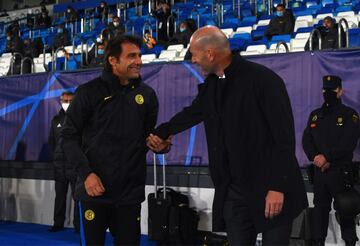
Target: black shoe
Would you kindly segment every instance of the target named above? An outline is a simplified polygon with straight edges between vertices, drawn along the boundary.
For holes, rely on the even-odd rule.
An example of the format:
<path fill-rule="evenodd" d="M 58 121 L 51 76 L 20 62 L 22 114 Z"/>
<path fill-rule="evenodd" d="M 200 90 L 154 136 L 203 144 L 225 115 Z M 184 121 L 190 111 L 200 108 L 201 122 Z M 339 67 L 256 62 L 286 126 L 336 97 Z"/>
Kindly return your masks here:
<path fill-rule="evenodd" d="M 54 226 L 56 225 L 53 226 L 47 230 L 50 232 L 56 232 L 64 230 L 64 227 L 62 226 Z"/>

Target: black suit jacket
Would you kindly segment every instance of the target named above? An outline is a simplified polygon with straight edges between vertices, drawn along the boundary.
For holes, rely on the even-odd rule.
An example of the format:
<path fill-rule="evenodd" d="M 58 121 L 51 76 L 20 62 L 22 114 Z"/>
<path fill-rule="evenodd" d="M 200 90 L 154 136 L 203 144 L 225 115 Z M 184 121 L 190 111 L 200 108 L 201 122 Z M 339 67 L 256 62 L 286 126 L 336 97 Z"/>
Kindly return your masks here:
<path fill-rule="evenodd" d="M 263 231 L 277 225 L 292 221 L 302 210 L 308 206 L 305 189 L 295 153 L 295 137 L 292 111 L 286 89 L 282 79 L 270 70 L 260 65 L 246 61 L 236 54 L 231 64 L 225 71 L 226 81 L 222 87 L 221 97 L 217 93 L 219 89 L 219 78 L 215 75 L 211 75 L 206 78 L 205 83 L 199 86 L 199 93 L 191 105 L 175 115 L 170 121 L 159 126 L 154 133 L 163 138 L 183 131 L 203 121 L 205 126 L 209 156 L 209 164 L 211 175 L 215 188 L 215 195 L 213 205 L 213 230 L 220 231 L 224 229 L 223 206 L 230 186 L 240 187 L 251 211 L 257 231 Z M 265 218 L 265 197 L 269 189 L 285 193 L 285 200 L 282 213 L 274 219 L 270 220 Z"/>

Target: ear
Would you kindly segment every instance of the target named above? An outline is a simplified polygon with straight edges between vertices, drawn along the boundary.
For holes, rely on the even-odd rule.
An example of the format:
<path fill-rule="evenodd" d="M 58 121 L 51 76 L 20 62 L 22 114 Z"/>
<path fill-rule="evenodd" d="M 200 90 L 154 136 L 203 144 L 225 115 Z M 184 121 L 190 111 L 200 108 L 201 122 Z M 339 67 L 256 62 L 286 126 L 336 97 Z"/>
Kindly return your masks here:
<path fill-rule="evenodd" d="M 338 98 L 340 98 L 343 94 L 343 89 L 339 89 L 339 90 L 337 94 Z"/>
<path fill-rule="evenodd" d="M 208 49 L 206 52 L 206 54 L 208 58 L 209 61 L 212 62 L 213 62 L 215 58 L 215 54 L 213 50 L 212 49 Z"/>
<path fill-rule="evenodd" d="M 114 56 L 109 56 L 108 59 L 109 63 L 113 66 L 115 66 L 115 63 L 116 65 L 118 61 L 117 60 Z"/>

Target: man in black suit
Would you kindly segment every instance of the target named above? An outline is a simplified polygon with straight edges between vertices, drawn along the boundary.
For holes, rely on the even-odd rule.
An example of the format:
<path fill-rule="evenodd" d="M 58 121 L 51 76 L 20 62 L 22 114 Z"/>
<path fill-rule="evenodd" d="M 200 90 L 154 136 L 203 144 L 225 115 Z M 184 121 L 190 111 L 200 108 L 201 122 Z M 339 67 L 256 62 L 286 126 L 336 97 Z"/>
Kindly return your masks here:
<path fill-rule="evenodd" d="M 199 93 L 191 105 L 185 108 L 174 116 L 169 122 L 161 124 L 148 138 L 148 146 L 155 151 L 159 151 L 164 139 L 187 129 L 203 121 L 205 126 L 209 155 L 209 164 L 211 176 L 215 187 L 215 193 L 213 205 L 213 231 L 219 231 L 226 230 L 231 245 L 255 245 L 257 233 L 262 232 L 263 238 L 263 245 L 288 245 L 293 221 L 308 204 L 303 181 L 295 154 L 295 139 L 293 117 L 289 99 L 284 83 L 280 77 L 265 67 L 245 60 L 238 55 L 232 55 L 229 43 L 225 35 L 216 27 L 207 26 L 197 30 L 193 35 L 190 42 L 190 50 L 192 54 L 192 62 L 200 65 L 206 77 L 205 82 L 199 86 Z"/>

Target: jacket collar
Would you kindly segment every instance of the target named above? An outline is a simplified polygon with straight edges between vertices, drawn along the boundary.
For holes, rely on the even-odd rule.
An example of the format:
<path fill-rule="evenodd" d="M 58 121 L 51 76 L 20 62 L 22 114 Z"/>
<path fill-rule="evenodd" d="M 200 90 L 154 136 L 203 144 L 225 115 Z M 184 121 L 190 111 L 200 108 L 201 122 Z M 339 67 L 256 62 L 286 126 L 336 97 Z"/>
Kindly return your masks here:
<path fill-rule="evenodd" d="M 232 61 L 228 67 L 224 70 L 225 77 L 229 77 L 237 73 L 241 67 L 239 67 L 239 62 L 242 62 L 243 60 L 244 59 L 240 56 L 241 55 L 237 53 L 232 55 Z"/>
<path fill-rule="evenodd" d="M 134 88 L 138 87 L 141 82 L 141 77 L 140 77 L 137 79 L 132 79 L 129 84 L 125 86 L 120 84 L 118 77 L 116 77 L 113 73 L 103 70 L 102 74 L 101 79 L 107 83 L 111 86 L 111 88 L 119 90 L 118 89 Z"/>
<path fill-rule="evenodd" d="M 232 55 L 232 60 L 229 66 L 224 69 L 225 79 L 228 78 L 232 77 L 234 74 L 238 73 L 238 72 L 241 68 L 241 66 L 239 66 L 239 63 L 243 62 L 245 60 L 237 53 L 236 53 Z M 212 80 L 215 79 L 219 79 L 219 77 L 215 74 L 211 74 L 207 77 L 207 81 L 208 79 Z"/>

